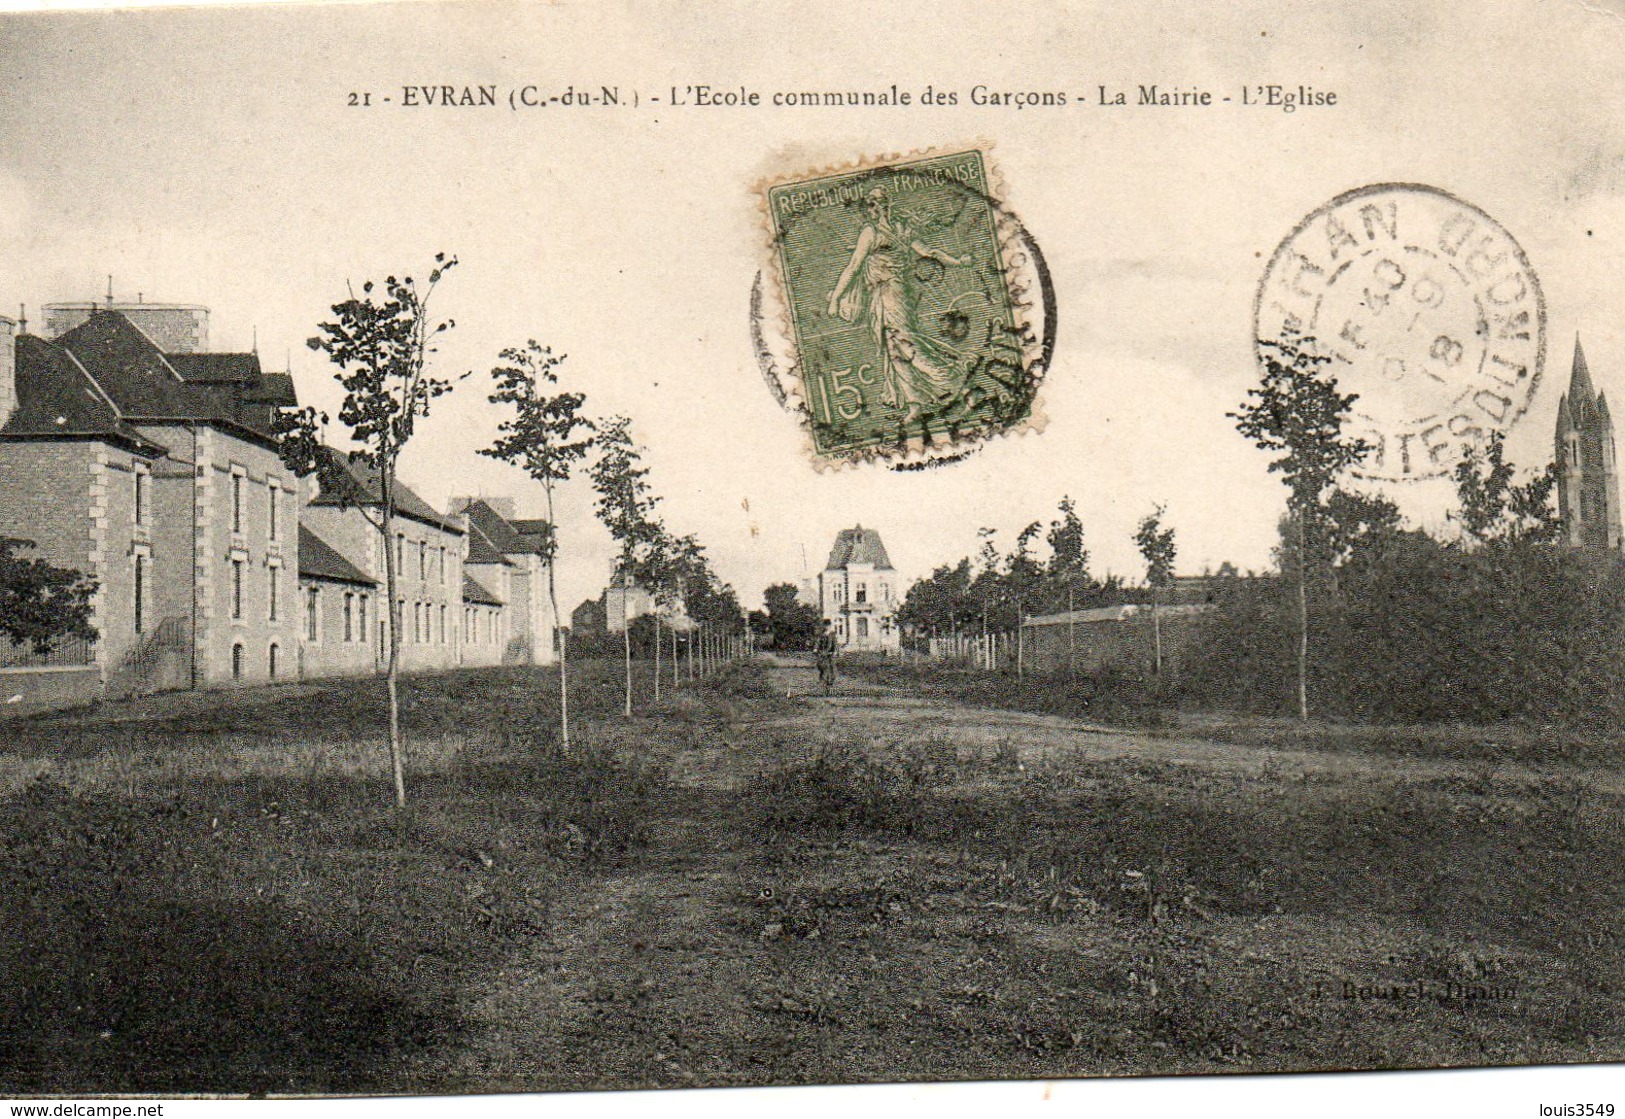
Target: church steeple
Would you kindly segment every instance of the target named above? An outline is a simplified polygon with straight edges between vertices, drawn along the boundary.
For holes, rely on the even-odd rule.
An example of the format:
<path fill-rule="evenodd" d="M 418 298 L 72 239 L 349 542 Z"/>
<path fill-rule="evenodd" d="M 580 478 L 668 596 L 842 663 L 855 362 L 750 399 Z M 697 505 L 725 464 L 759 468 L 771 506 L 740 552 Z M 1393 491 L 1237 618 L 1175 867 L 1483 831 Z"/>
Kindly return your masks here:
<path fill-rule="evenodd" d="M 1614 551 L 1621 547 L 1621 514 L 1613 426 L 1605 394 L 1596 393 L 1580 341 L 1577 336 L 1569 390 L 1559 401 L 1553 450 L 1559 473 L 1558 492 L 1565 541 L 1569 546 Z"/>
<path fill-rule="evenodd" d="M 1577 333 L 1576 339 L 1570 385 L 1568 395 L 1575 403 L 1578 410 L 1582 410 L 1593 401 L 1595 394 L 1580 338 Z"/>

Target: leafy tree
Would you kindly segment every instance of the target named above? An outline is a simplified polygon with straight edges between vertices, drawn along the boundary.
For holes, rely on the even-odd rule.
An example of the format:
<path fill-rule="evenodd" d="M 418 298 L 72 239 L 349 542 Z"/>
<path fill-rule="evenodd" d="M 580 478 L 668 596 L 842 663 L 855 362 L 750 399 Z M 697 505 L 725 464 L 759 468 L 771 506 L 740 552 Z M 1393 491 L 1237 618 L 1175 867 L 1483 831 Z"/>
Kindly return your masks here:
<path fill-rule="evenodd" d="M 338 370 L 334 376 L 345 392 L 338 417 L 357 446 L 349 460 L 366 465 L 376 477 L 378 488 L 376 514 L 358 488 L 345 460 L 324 445 L 321 434 L 329 418 L 310 407 L 282 412 L 278 420 L 281 458 L 300 477 L 316 475 L 324 491 L 357 509 L 381 536 L 389 615 L 387 672 L 391 759 L 397 807 L 406 805 L 405 745 L 400 724 L 399 667 L 402 626 L 393 538 L 398 456 L 414 435 L 418 421 L 428 416 L 431 402 L 452 389 L 451 382 L 428 375 L 428 364 L 437 337 L 454 326 L 451 320 L 436 321 L 430 314 L 430 301 L 441 280 L 458 262 L 440 252 L 429 272 L 427 284 L 420 287 L 412 277 L 387 277 L 380 292 L 372 281 L 363 284 L 361 293 L 331 307 L 335 320 L 319 324 L 320 334 L 307 340 L 310 349 L 327 354 Z"/>
<path fill-rule="evenodd" d="M 703 618 L 709 617 L 714 608 L 710 597 L 716 581 L 710 569 L 703 547 L 693 535 L 686 535 L 673 541 L 670 550 L 670 566 L 676 582 L 677 601 L 681 604 L 691 626 L 688 639 L 689 678 L 693 678 L 695 674 L 696 645 L 703 639 L 700 628 Z"/>
<path fill-rule="evenodd" d="M 1327 496 L 1325 512 L 1324 562 L 1336 569 L 1347 564 L 1359 556 L 1391 542 L 1401 530 L 1401 518 L 1396 504 L 1384 496 L 1366 494 L 1337 487 Z"/>
<path fill-rule="evenodd" d="M 698 546 L 693 537 L 673 538 L 661 523 L 655 521 L 648 542 L 637 563 L 636 577 L 638 584 L 650 593 L 655 606 L 649 622 L 653 632 L 654 684 L 654 701 L 659 703 L 661 684 L 661 663 L 663 642 L 662 617 L 682 602 L 683 569 L 682 558 L 685 548 Z"/>
<path fill-rule="evenodd" d="M 1147 582 L 1152 592 L 1152 610 L 1155 658 L 1155 673 L 1160 678 L 1163 666 L 1160 627 L 1160 599 L 1172 582 L 1177 550 L 1174 528 L 1164 528 L 1165 505 L 1157 504 L 1152 512 L 1140 520 L 1135 535 L 1135 542 L 1146 564 Z"/>
<path fill-rule="evenodd" d="M 1158 503 L 1151 512 L 1140 520 L 1135 535 L 1135 542 L 1146 564 L 1148 585 L 1155 590 L 1163 590 L 1172 584 L 1177 547 L 1174 529 L 1163 527 L 1163 518 L 1166 512 L 1166 506 Z"/>
<path fill-rule="evenodd" d="M 990 620 L 997 626 L 997 612 L 1004 599 L 1004 589 L 1001 568 L 1001 558 L 996 541 L 996 529 L 989 527 L 978 528 L 978 536 L 982 542 L 978 550 L 977 561 L 977 571 L 972 583 L 972 592 L 980 606 L 982 626 L 984 637 L 989 629 Z"/>
<path fill-rule="evenodd" d="M 1089 572 L 1089 553 L 1085 545 L 1084 530 L 1073 500 L 1064 495 L 1058 504 L 1059 518 L 1051 523 L 1046 539 L 1051 551 L 1046 571 L 1053 588 L 1050 606 L 1055 609 L 1075 609 L 1079 600 L 1090 595 L 1097 587 Z"/>
<path fill-rule="evenodd" d="M 1045 568 L 1033 554 L 1032 547 L 1042 528 L 1040 522 L 1034 521 L 1023 528 L 1017 535 L 1014 547 L 1004 562 L 1007 592 L 1021 610 L 1026 608 L 1037 594 L 1043 579 Z"/>
<path fill-rule="evenodd" d="M 790 583 L 779 583 L 767 587 L 764 593 L 767 621 L 775 650 L 801 650 L 809 648 L 822 629 L 822 615 L 818 608 L 801 601 L 797 587 Z"/>
<path fill-rule="evenodd" d="M 491 373 L 496 388 L 488 398 L 491 403 L 511 407 L 514 415 L 498 424 L 498 439 L 479 453 L 519 467 L 543 487 L 549 530 L 544 558 L 547 565 L 548 595 L 558 641 L 561 743 L 565 752 L 570 749 L 568 663 L 569 631 L 560 622 L 555 575 L 558 547 L 556 527 L 555 488 L 570 479 L 573 469 L 584 459 L 592 445 L 592 421 L 583 415 L 584 393 L 553 391 L 558 382 L 557 370 L 566 358 L 532 339 L 525 346 L 504 349 Z"/>
<path fill-rule="evenodd" d="M 625 674 L 625 716 L 631 718 L 633 704 L 631 637 L 627 624 L 627 600 L 640 575 L 644 574 L 665 531 L 653 513 L 660 500 L 653 494 L 648 481 L 649 470 L 642 462 L 642 450 L 632 437 L 629 418 L 617 416 L 601 423 L 597 441 L 599 456 L 588 471 L 598 496 L 595 511 L 617 544 L 616 579 L 622 589 L 623 643 Z"/>
<path fill-rule="evenodd" d="M 916 581 L 909 589 L 898 612 L 898 621 L 918 632 L 956 633 L 963 628 L 969 627 L 978 615 L 978 607 L 972 596 L 973 569 L 971 560 L 967 556 L 953 566 L 939 565 L 928 579 Z"/>
<path fill-rule="evenodd" d="M 1371 448 L 1364 440 L 1345 435 L 1344 428 L 1357 395 L 1339 393 L 1336 377 L 1325 368 L 1331 359 L 1315 350 L 1312 337 L 1286 336 L 1278 340 L 1260 340 L 1261 379 L 1239 411 L 1230 414 L 1241 434 L 1274 455 L 1268 470 L 1281 475 L 1288 488 L 1288 514 L 1293 518 L 1298 616 L 1298 703 L 1300 718 L 1308 719 L 1309 613 L 1309 581 L 1316 576 L 1314 554 L 1323 554 L 1327 520 L 1325 497 L 1344 470 L 1362 460 Z"/>
<path fill-rule="evenodd" d="M 1045 567 L 1032 555 L 1032 544 L 1042 530 L 1040 522 L 1034 521 L 1025 526 L 1017 535 L 1014 547 L 1005 560 L 1004 581 L 1004 599 L 1011 604 L 1013 612 L 1013 624 L 1016 634 L 1016 665 L 1018 678 L 1024 674 L 1025 618 L 1041 592 L 1044 580 Z"/>
<path fill-rule="evenodd" d="M 1559 472 L 1555 462 L 1521 484 L 1513 484 L 1517 469 L 1504 458 L 1504 433 L 1497 431 L 1481 446 L 1467 445 L 1453 475 L 1460 509 L 1452 515 L 1475 545 L 1508 548 L 1553 543 L 1560 539 L 1562 526 L 1553 498 Z"/>
<path fill-rule="evenodd" d="M 93 597 L 99 584 L 77 570 L 57 567 L 40 559 L 22 557 L 17 552 L 34 547 L 30 542 L 0 537 L 0 633 L 16 645 L 26 645 L 39 655 L 49 654 L 63 640 L 80 639 L 94 642 L 99 635 L 91 623 Z"/>
<path fill-rule="evenodd" d="M 711 569 L 703 549 L 693 537 L 680 538 L 678 569 L 682 573 L 683 603 L 691 621 L 695 623 L 704 661 L 709 663 L 722 654 L 731 640 L 747 631 L 746 614 L 733 588 L 719 579 Z"/>

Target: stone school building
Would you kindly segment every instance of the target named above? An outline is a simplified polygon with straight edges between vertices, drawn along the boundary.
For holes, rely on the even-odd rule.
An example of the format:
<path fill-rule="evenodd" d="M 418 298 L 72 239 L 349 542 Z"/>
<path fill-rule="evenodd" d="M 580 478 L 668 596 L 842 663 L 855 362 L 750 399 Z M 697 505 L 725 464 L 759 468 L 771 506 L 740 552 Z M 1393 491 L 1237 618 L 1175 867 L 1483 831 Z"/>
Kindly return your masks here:
<path fill-rule="evenodd" d="M 208 310 L 200 306 L 106 303 L 47 306 L 45 336 L 28 333 L 26 322 L 0 317 L 0 536 L 26 543 L 22 554 L 82 572 L 97 581 L 92 607 L 95 642 L 67 642 L 44 657 L 0 639 L 0 711 L 170 690 L 256 684 L 378 671 L 384 662 L 388 631 L 382 539 L 371 523 L 381 510 L 375 478 L 345 458 L 351 483 L 344 495 L 324 493 L 290 473 L 277 455 L 276 410 L 297 404 L 290 375 L 263 370 L 257 353 L 207 352 Z M 467 664 L 548 663 L 552 658 L 553 619 L 530 600 L 517 620 L 508 608 L 504 555 L 468 567 L 469 518 L 439 513 L 404 485 L 395 494 L 395 549 L 405 671 L 447 669 Z"/>

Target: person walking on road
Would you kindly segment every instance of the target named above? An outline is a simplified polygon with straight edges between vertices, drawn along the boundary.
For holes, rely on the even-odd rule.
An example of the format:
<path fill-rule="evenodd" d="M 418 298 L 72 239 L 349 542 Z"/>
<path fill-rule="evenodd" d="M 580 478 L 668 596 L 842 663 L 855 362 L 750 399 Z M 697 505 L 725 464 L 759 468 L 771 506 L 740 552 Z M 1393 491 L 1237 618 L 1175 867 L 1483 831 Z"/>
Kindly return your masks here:
<path fill-rule="evenodd" d="M 836 680 L 836 644 L 834 635 L 826 621 L 823 632 L 816 638 L 815 654 L 820 684 L 825 695 L 831 694 Z"/>

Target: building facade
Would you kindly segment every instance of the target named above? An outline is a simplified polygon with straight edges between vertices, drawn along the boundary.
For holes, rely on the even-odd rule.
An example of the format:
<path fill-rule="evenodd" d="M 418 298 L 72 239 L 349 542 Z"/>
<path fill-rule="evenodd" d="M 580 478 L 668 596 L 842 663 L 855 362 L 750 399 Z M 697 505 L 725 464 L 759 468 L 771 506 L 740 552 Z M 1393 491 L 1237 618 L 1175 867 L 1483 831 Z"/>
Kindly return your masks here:
<path fill-rule="evenodd" d="M 878 531 L 860 526 L 839 531 L 824 570 L 818 576 L 818 605 L 840 650 L 895 654 L 901 650 L 901 633 L 895 617 L 900 603 L 899 582 Z"/>
<path fill-rule="evenodd" d="M 573 637 L 590 638 L 601 636 L 607 633 L 603 600 L 599 599 L 584 599 L 571 613 L 571 632 Z"/>
<path fill-rule="evenodd" d="M 1571 547 L 1613 552 L 1621 549 L 1621 511 L 1614 434 L 1606 396 L 1594 389 L 1581 345 L 1577 338 L 1569 388 L 1560 401 L 1556 424 L 1554 456 L 1559 471 L 1558 490 L 1564 541 Z"/>
<path fill-rule="evenodd" d="M 466 574 L 463 594 L 462 627 L 463 662 L 465 666 L 490 666 L 502 664 L 509 645 L 506 604 L 500 596 L 472 577 Z"/>
<path fill-rule="evenodd" d="M 386 626 L 377 624 L 381 600 L 378 581 L 333 548 L 308 525 L 299 526 L 300 649 L 299 674 L 302 678 L 367 675 L 384 667 Z"/>
<path fill-rule="evenodd" d="M 390 547 L 396 573 L 396 612 L 401 627 L 400 666 L 403 671 L 447 670 L 461 664 L 463 565 L 466 531 L 462 518 L 441 515 L 399 479 L 394 486 Z M 377 472 L 358 459 L 329 450 L 338 468 L 330 487 L 320 487 L 301 513 L 302 521 L 312 532 L 375 584 L 381 596 L 388 584 L 383 537 L 378 527 L 382 522 L 383 505 Z M 382 655 L 387 655 L 391 611 L 382 608 L 372 611 L 369 635 Z"/>
<path fill-rule="evenodd" d="M 298 633 L 296 620 L 298 484 L 280 464 L 273 422 L 276 409 L 296 403 L 289 377 L 263 371 L 255 354 L 202 352 L 183 348 L 199 338 L 181 323 L 167 333 L 159 314 L 145 331 L 117 310 L 89 309 L 68 328 L 48 339 L 26 333 L 8 320 L 0 336 L 0 533 L 34 542 L 37 557 L 83 572 L 97 581 L 92 622 L 101 637 L 87 650 L 79 668 L 86 693 L 120 695 L 170 688 L 265 682 L 290 677 L 296 670 Z"/>
<path fill-rule="evenodd" d="M 396 565 L 402 670 L 425 671 L 505 663 L 546 664 L 554 660 L 553 621 L 545 593 L 550 530 L 544 522 L 517 519 L 499 498 L 478 506 L 479 532 L 462 516 L 440 514 L 405 484 L 396 483 L 389 541 L 379 532 L 383 503 L 375 470 L 331 450 L 329 488 L 297 478 L 279 459 L 277 411 L 296 404 L 291 376 L 264 371 L 256 354 L 208 352 L 209 312 L 196 305 L 106 303 L 50 304 L 45 336 L 29 334 L 27 324 L 0 316 L 0 535 L 35 557 L 95 580 L 91 620 L 97 639 L 66 641 L 45 655 L 0 641 L 0 691 L 8 713 L 108 696 L 380 672 L 386 666 L 392 613 L 386 598 L 386 558 Z"/>
<path fill-rule="evenodd" d="M 619 634 L 640 617 L 658 615 L 661 625 L 686 633 L 694 628 L 683 601 L 660 602 L 654 594 L 637 583 L 624 581 L 617 577 L 612 577 L 601 598 L 598 616 L 602 618 L 604 633 Z"/>
<path fill-rule="evenodd" d="M 475 569 L 478 583 L 504 603 L 506 637 L 501 664 L 549 665 L 556 660 L 555 622 L 548 592 L 548 560 L 551 550 L 551 529 L 545 520 L 516 518 L 512 500 L 499 498 L 453 498 L 452 508 L 467 519 L 471 536 L 471 555 L 477 553 L 482 563 Z"/>

